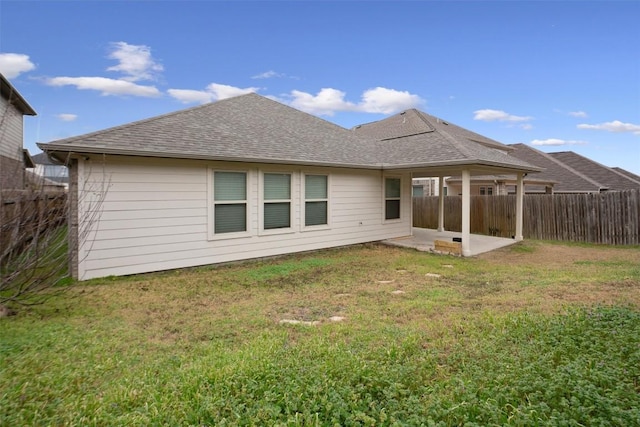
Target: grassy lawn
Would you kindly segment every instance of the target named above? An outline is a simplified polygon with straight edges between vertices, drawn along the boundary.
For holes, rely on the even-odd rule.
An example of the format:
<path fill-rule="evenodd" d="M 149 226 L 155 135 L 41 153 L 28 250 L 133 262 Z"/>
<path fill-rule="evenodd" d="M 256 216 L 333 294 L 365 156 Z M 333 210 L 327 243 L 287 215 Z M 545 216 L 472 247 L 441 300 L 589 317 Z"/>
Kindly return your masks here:
<path fill-rule="evenodd" d="M 640 249 L 569 245 L 529 241 L 469 260 L 377 245 L 368 245 L 226 266 L 82 282 L 42 305 L 0 320 L 0 425 L 216 425 L 444 425 L 614 425 L 625 426 L 640 425 Z M 292 325 L 281 320 L 308 322 Z"/>

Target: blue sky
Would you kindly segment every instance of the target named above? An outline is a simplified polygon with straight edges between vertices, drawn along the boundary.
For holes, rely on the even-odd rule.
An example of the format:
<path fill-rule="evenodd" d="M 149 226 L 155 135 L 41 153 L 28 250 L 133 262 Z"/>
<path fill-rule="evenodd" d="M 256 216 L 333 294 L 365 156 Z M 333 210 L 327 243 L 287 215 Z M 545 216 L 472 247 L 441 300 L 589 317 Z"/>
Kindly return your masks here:
<path fill-rule="evenodd" d="M 86 133 L 250 91 L 254 91 L 348 128 L 414 107 L 507 144 L 525 143 L 547 152 L 574 151 L 608 166 L 618 166 L 640 175 L 640 1 L 424 1 L 300 1 L 296 2 L 196 1 L 0 1 L 0 69 L 39 114 L 25 119 L 25 146 L 33 153 L 39 152 L 35 143 Z"/>

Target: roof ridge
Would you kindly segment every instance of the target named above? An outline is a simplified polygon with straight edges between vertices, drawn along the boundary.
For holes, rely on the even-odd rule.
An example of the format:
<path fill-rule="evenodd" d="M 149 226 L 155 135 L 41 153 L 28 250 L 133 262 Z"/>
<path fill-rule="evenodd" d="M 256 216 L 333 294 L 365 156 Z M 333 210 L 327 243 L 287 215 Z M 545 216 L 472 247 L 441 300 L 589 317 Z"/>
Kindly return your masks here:
<path fill-rule="evenodd" d="M 468 158 L 472 157 L 474 158 L 477 157 L 473 155 L 470 150 L 469 150 L 455 138 L 448 133 L 448 132 L 441 130 L 436 130 L 436 132 L 440 134 L 452 143 L 455 148 L 466 157 Z"/>
<path fill-rule="evenodd" d="M 410 109 L 413 110 L 418 116 L 431 130 L 432 131 L 436 131 L 436 129 L 425 116 L 426 113 L 424 113 L 421 111 L 414 108 Z M 426 133 L 428 132 L 423 132 Z"/>

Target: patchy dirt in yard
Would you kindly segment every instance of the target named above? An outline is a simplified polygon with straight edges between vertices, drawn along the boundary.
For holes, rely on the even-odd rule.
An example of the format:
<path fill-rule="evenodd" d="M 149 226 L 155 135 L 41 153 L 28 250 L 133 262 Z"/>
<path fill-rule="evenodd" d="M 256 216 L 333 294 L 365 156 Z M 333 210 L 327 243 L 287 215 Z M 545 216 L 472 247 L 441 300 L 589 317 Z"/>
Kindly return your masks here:
<path fill-rule="evenodd" d="M 636 261 L 640 266 L 640 248 L 634 247 L 627 248 L 606 246 L 596 247 L 586 247 L 538 242 L 522 242 L 520 247 L 506 247 L 476 256 L 480 259 L 498 263 L 519 263 L 523 265 L 542 265 L 557 266 L 573 264 L 580 261 Z"/>

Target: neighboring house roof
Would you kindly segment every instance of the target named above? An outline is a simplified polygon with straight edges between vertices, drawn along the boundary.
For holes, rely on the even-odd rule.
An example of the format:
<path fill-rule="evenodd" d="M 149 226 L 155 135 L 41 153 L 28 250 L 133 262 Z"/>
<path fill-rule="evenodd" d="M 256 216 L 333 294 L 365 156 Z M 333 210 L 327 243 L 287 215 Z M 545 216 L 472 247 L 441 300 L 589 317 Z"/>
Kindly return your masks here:
<path fill-rule="evenodd" d="M 555 158 L 551 155 L 521 143 L 509 145 L 514 149 L 512 155 L 529 163 L 534 164 L 545 169 L 535 177 L 542 180 L 555 181 L 554 192 L 598 192 L 607 189 L 606 185 L 598 182 L 586 174 L 574 169 Z"/>
<path fill-rule="evenodd" d="M 35 164 L 44 165 L 60 165 L 60 163 L 55 162 L 51 160 L 47 153 L 43 152 L 32 156 L 33 161 Z"/>
<path fill-rule="evenodd" d="M 618 191 L 623 190 L 640 189 L 640 180 L 636 180 L 599 163 L 571 151 L 551 153 L 549 155 L 571 168 L 578 171 L 583 174 L 588 176 L 609 190 Z"/>
<path fill-rule="evenodd" d="M 423 138 L 402 138 L 392 141 L 381 141 L 363 132 L 349 130 L 256 94 L 248 94 L 84 135 L 37 145 L 48 153 L 58 153 L 90 153 L 211 160 L 336 166 L 379 169 L 439 165 L 456 165 L 477 164 L 532 171 L 537 168 L 499 151 L 472 141 L 462 142 L 448 135 L 434 133 L 438 142 L 437 148 Z"/>
<path fill-rule="evenodd" d="M 619 167 L 613 167 L 612 169 L 632 179 L 640 182 L 640 176 Z"/>
<path fill-rule="evenodd" d="M 6 78 L 0 73 L 0 93 L 3 98 L 7 99 L 9 103 L 14 105 L 23 115 L 29 115 L 34 116 L 38 114 L 35 111 L 20 94 Z"/>

